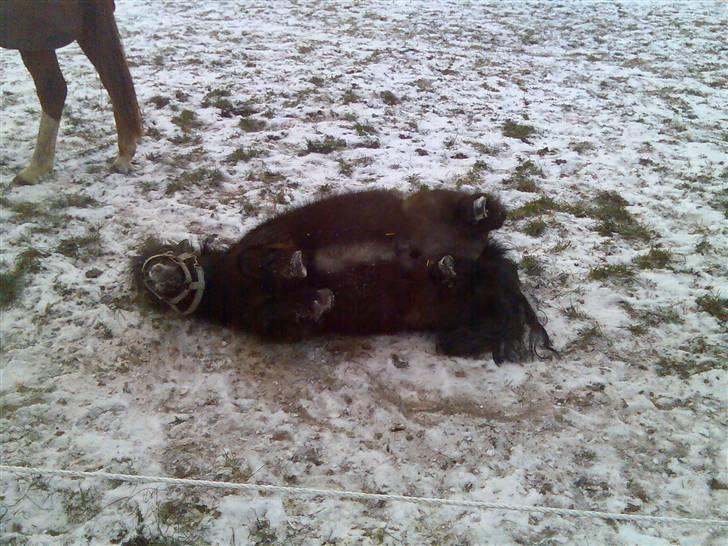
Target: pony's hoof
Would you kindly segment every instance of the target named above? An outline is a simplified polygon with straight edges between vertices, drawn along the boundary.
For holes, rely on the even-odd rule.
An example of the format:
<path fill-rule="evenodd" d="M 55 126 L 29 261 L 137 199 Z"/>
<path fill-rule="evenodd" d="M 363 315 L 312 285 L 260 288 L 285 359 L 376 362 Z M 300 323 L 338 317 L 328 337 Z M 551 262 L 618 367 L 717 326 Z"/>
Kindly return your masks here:
<path fill-rule="evenodd" d="M 454 258 L 450 255 L 445 255 L 438 261 L 437 265 L 440 272 L 445 279 L 452 279 L 456 277 L 455 264 Z"/>
<path fill-rule="evenodd" d="M 322 315 L 329 311 L 333 306 L 335 302 L 335 297 L 333 292 L 329 289 L 321 289 L 317 291 L 313 304 L 313 316 L 315 321 L 318 321 Z"/>
<path fill-rule="evenodd" d="M 474 200 L 473 205 L 473 218 L 476 223 L 488 218 L 487 199 L 484 195 Z"/>
<path fill-rule="evenodd" d="M 284 272 L 284 277 L 291 279 L 302 279 L 307 277 L 307 270 L 303 262 L 303 258 L 302 251 L 296 250 L 292 255 L 287 268 Z"/>

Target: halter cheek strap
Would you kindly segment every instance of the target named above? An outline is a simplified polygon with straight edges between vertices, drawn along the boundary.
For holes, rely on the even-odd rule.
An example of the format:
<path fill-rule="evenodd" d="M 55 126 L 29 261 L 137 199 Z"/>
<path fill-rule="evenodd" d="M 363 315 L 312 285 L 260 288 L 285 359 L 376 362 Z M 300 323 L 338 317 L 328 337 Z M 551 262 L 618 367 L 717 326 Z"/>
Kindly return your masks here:
<path fill-rule="evenodd" d="M 193 313 L 198 307 L 202 299 L 205 289 L 204 270 L 199 264 L 196 255 L 188 252 L 177 255 L 170 251 L 163 254 L 154 255 L 148 258 L 142 266 L 143 283 L 148 290 L 160 300 L 167 304 L 179 314 L 185 316 Z M 152 261 L 165 259 L 170 261 L 182 269 L 185 280 L 185 287 L 179 294 L 171 299 L 165 298 L 156 291 L 151 283 L 147 279 L 147 271 Z M 193 294 L 192 300 L 187 308 L 182 311 L 177 305 L 191 294 Z M 192 273 L 186 262 L 191 260 L 192 269 L 197 279 L 193 281 Z"/>

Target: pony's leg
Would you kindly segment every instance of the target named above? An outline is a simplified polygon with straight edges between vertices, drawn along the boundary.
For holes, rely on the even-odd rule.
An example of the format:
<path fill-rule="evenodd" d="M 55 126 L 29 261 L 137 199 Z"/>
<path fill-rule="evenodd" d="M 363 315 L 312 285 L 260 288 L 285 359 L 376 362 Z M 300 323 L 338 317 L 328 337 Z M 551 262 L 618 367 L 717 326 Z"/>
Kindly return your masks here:
<path fill-rule="evenodd" d="M 35 149 L 30 164 L 15 177 L 13 182 L 17 184 L 32 184 L 51 171 L 53 166 L 57 136 L 67 91 L 67 87 L 53 50 L 30 51 L 20 50 L 21 56 L 24 63 L 33 78 L 37 94 L 41 103 L 42 113 Z"/>
<path fill-rule="evenodd" d="M 92 63 L 111 99 L 117 131 L 119 153 L 113 164 L 113 169 L 122 173 L 129 173 L 131 162 L 142 134 L 141 116 L 133 83 L 126 61 L 113 14 L 113 2 L 104 1 L 90 6 L 94 22 L 90 26 L 92 30 L 86 30 L 77 40 L 82 50 Z"/>
<path fill-rule="evenodd" d="M 262 336 L 270 339 L 295 340 L 302 338 L 317 332 L 322 316 L 333 308 L 335 301 L 334 293 L 328 289 L 306 289 L 286 294 L 279 294 L 278 299 L 264 303 L 261 307 L 255 309 L 251 322 L 252 329 Z"/>

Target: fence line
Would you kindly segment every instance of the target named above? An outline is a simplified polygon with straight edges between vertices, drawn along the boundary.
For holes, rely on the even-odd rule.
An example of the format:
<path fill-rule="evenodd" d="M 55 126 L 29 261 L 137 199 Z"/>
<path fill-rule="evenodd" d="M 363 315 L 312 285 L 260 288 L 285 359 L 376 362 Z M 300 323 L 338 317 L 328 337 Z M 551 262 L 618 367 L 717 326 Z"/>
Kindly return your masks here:
<path fill-rule="evenodd" d="M 131 483 L 158 483 L 178 486 L 236 490 L 241 491 L 273 492 L 286 495 L 303 496 L 317 496 L 343 498 L 354 500 L 369 500 L 403 502 L 436 506 L 455 506 L 474 509 L 488 509 L 538 513 L 568 517 L 579 517 L 638 523 L 696 524 L 710 526 L 728 526 L 728 520 L 722 519 L 642 515 L 638 514 L 628 514 L 538 506 L 517 505 L 473 500 L 445 499 L 391 494 L 368 493 L 351 491 L 232 482 L 174 478 L 167 477 L 123 474 L 98 471 L 79 471 L 45 468 L 24 467 L 0 464 L 0 478 L 4 478 L 2 472 L 20 475 L 32 475 L 55 476 L 69 478 L 90 478 L 120 481 Z"/>

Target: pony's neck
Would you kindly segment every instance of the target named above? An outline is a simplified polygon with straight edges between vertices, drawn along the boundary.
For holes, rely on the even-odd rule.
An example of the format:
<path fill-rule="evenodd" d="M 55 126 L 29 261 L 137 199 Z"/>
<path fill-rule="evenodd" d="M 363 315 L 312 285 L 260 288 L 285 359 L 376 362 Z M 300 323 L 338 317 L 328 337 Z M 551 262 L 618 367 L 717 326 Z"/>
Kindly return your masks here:
<path fill-rule="evenodd" d="M 205 279 L 205 292 L 195 315 L 215 323 L 224 324 L 231 324 L 233 317 L 228 316 L 230 307 L 226 302 L 230 296 L 227 292 L 224 276 L 224 258 L 227 251 L 219 250 L 203 249 L 199 257 L 199 261 L 204 271 Z"/>

